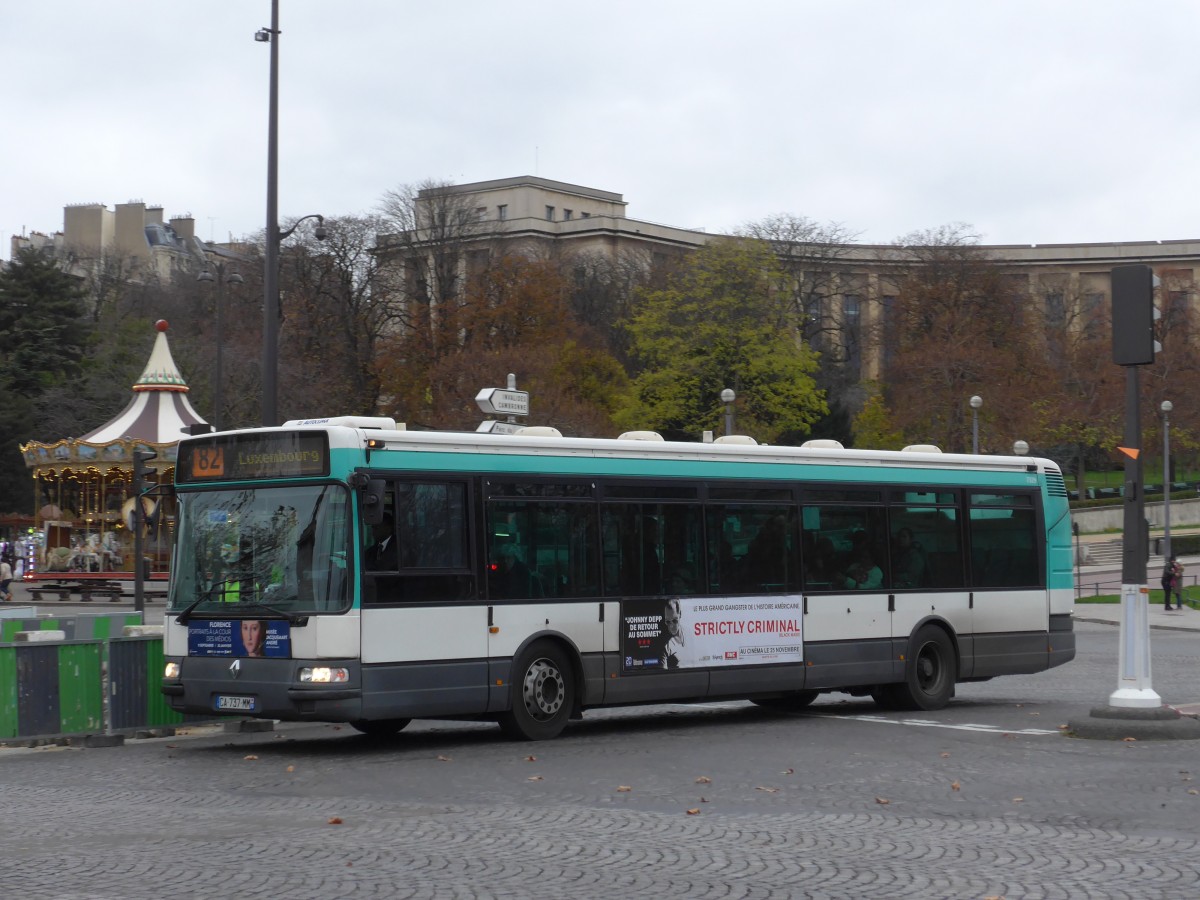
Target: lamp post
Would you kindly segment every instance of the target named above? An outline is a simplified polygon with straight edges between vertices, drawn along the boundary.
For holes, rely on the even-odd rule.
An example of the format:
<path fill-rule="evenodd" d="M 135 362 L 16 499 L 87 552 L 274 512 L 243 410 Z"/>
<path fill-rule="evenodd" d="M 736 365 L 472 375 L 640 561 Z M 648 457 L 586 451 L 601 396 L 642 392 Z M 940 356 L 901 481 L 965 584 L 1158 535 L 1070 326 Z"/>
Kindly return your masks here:
<path fill-rule="evenodd" d="M 721 391 L 720 396 L 721 401 L 725 404 L 725 434 L 730 436 L 733 432 L 734 422 L 734 409 L 733 405 L 737 395 L 733 389 L 727 388 Z"/>
<path fill-rule="evenodd" d="M 243 277 L 237 271 L 226 274 L 224 260 L 218 260 L 216 264 L 216 276 L 207 266 L 196 276 L 199 282 L 217 282 L 217 293 L 215 303 L 215 339 L 216 345 L 215 374 L 213 392 L 213 414 L 212 425 L 216 431 L 222 430 L 221 423 L 223 415 L 223 398 L 222 394 L 223 378 L 222 368 L 223 352 L 223 340 L 222 327 L 225 284 L 240 285 L 244 283 Z"/>
<path fill-rule="evenodd" d="M 268 126 L 268 148 L 265 247 L 263 349 L 262 356 L 262 426 L 278 425 L 277 404 L 278 388 L 279 273 L 280 244 L 304 219 L 317 218 L 319 223 L 314 233 L 318 240 L 324 240 L 323 217 L 315 214 L 303 217 L 281 234 L 278 221 L 278 78 L 279 52 L 279 0 L 271 0 L 271 28 L 259 29 L 255 34 L 255 41 L 270 43 Z"/>
<path fill-rule="evenodd" d="M 983 404 L 982 396 L 974 395 L 969 399 L 969 404 L 972 409 L 973 424 L 972 451 L 975 455 L 979 453 L 978 427 L 978 412 Z"/>
<path fill-rule="evenodd" d="M 1013 451 L 1015 455 L 1022 456 L 1027 455 L 1029 451 L 1029 446 L 1027 442 L 1023 440 L 1016 440 L 1013 445 Z"/>
<path fill-rule="evenodd" d="M 1160 405 L 1163 421 L 1163 463 L 1164 519 L 1163 556 L 1168 561 L 1171 557 L 1171 529 L 1170 506 L 1171 485 L 1169 445 L 1169 414 L 1173 409 L 1173 404 L 1165 399 Z M 1168 596 L 1167 601 L 1171 600 Z"/>

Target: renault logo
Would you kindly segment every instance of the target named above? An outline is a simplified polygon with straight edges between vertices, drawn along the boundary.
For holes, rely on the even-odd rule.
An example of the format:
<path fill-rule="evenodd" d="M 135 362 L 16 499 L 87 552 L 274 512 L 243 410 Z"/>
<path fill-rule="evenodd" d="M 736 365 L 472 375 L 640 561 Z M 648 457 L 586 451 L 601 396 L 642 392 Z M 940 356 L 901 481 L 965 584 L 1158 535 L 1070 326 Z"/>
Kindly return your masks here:
<path fill-rule="evenodd" d="M 232 663 L 229 668 L 231 675 L 234 679 L 238 678 L 240 674 L 240 659 L 235 659 Z"/>

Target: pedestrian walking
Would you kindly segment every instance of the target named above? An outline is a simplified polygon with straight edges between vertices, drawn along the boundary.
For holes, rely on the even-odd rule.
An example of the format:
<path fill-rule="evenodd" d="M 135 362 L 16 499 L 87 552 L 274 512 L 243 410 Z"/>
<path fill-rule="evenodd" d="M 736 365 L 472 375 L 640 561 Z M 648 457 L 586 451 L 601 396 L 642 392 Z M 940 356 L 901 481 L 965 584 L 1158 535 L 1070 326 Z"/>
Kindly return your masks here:
<path fill-rule="evenodd" d="M 1173 593 L 1177 599 L 1175 608 L 1181 610 L 1183 606 L 1182 595 L 1182 577 L 1184 568 L 1175 555 L 1171 555 L 1165 562 L 1161 580 L 1164 597 L 1164 611 L 1172 610 L 1171 600 Z"/>
<path fill-rule="evenodd" d="M 0 560 L 0 599 L 4 602 L 11 602 L 13 598 L 10 588 L 14 577 L 12 568 L 7 558 L 4 558 Z"/>

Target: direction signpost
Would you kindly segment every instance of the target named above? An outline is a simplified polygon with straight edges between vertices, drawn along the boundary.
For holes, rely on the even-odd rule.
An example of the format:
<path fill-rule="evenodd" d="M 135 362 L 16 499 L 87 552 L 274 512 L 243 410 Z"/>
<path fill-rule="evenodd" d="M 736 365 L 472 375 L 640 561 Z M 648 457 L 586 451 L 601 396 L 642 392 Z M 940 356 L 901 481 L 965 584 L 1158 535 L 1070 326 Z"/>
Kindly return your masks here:
<path fill-rule="evenodd" d="M 476 430 L 479 433 L 506 434 L 513 434 L 520 430 L 521 426 L 516 423 L 488 419 L 480 423 Z"/>
<path fill-rule="evenodd" d="M 515 416 L 529 416 L 529 393 L 516 390 L 516 376 L 510 372 L 507 379 L 507 388 L 483 388 L 476 396 L 475 400 L 480 409 L 486 414 L 507 416 L 507 421 L 485 420 L 477 428 L 477 433 L 514 434 L 522 427 L 515 422 Z"/>
<path fill-rule="evenodd" d="M 477 404 L 484 413 L 512 416 L 529 416 L 529 392 L 497 388 L 485 388 L 478 393 L 475 399 Z"/>

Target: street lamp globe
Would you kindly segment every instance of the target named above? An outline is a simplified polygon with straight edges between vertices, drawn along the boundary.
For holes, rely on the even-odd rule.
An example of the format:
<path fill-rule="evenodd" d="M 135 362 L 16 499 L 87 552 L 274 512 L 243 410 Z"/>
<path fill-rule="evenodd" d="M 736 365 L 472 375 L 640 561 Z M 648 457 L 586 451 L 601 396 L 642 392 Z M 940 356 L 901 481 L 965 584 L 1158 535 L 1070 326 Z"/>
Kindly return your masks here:
<path fill-rule="evenodd" d="M 1029 446 L 1027 442 L 1023 440 L 1018 440 L 1014 442 L 1013 449 L 1015 455 L 1023 456 L 1029 453 Z"/>
<path fill-rule="evenodd" d="M 736 398 L 735 390 L 728 388 L 721 390 L 720 397 L 721 401 L 726 404 L 734 402 Z"/>
<path fill-rule="evenodd" d="M 983 404 L 983 398 L 978 395 L 973 395 L 969 401 L 970 406 L 975 410 L 977 410 L 981 408 Z"/>
<path fill-rule="evenodd" d="M 1168 414 L 1173 410 L 1173 406 L 1172 402 L 1168 400 L 1164 400 L 1160 405 L 1160 409 L 1164 414 Z"/>

